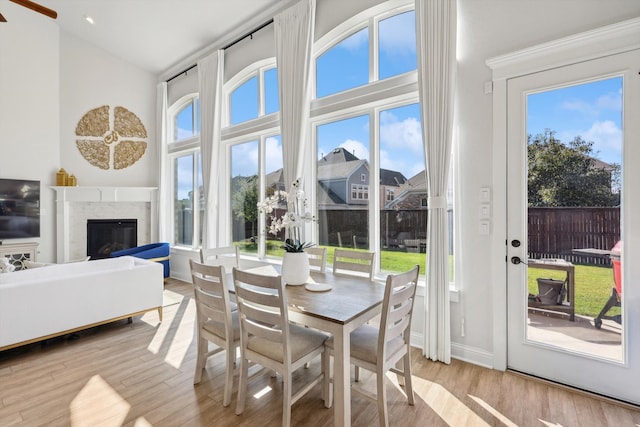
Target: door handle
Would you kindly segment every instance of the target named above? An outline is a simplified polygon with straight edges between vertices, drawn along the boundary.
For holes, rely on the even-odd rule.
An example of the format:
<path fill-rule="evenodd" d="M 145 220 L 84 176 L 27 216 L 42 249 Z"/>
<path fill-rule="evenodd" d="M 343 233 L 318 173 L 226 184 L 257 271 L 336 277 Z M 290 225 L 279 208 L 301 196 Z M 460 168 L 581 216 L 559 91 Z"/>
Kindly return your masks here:
<path fill-rule="evenodd" d="M 522 264 L 527 264 L 521 258 L 517 256 L 513 256 L 511 259 L 511 263 L 515 265 Z"/>

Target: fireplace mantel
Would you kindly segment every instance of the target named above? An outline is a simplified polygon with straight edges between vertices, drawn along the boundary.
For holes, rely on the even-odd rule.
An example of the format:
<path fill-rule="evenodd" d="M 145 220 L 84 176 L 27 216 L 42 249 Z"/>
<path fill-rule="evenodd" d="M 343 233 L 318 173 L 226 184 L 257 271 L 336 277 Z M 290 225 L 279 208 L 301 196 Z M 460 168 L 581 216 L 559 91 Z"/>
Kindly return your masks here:
<path fill-rule="evenodd" d="M 78 186 L 74 187 L 66 186 L 55 186 L 51 188 L 56 192 L 56 218 L 57 240 L 57 262 L 65 262 L 71 260 L 71 225 L 77 232 L 77 227 L 85 227 L 85 224 L 71 223 L 71 218 L 73 206 L 82 206 L 94 203 L 104 203 L 114 207 L 114 203 L 126 211 L 126 204 L 136 205 L 145 204 L 149 207 L 149 218 L 142 219 L 148 223 L 147 233 L 151 242 L 157 241 L 157 220 L 158 216 L 157 207 L 157 187 L 132 187 Z M 78 257 L 76 252 L 73 257 Z M 84 243 L 86 244 L 86 234 Z"/>

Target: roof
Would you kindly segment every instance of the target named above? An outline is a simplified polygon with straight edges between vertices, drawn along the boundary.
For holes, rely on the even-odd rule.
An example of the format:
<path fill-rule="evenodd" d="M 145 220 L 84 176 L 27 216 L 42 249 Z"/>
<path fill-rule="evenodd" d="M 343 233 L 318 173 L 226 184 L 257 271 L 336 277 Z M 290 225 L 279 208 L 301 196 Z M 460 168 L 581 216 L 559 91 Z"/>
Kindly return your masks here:
<path fill-rule="evenodd" d="M 398 187 L 407 182 L 407 178 L 400 172 L 380 168 L 380 184 L 388 186 L 394 186 Z"/>
<path fill-rule="evenodd" d="M 338 147 L 333 150 L 318 161 L 318 165 L 325 164 L 331 164 L 347 162 L 355 161 L 360 159 L 342 147 Z"/>
<path fill-rule="evenodd" d="M 368 162 L 365 160 L 356 160 L 342 163 L 335 163 L 321 164 L 319 163 L 317 171 L 317 178 L 320 182 L 322 180 L 341 179 L 346 179 L 350 176 L 363 165 L 368 169 Z"/>

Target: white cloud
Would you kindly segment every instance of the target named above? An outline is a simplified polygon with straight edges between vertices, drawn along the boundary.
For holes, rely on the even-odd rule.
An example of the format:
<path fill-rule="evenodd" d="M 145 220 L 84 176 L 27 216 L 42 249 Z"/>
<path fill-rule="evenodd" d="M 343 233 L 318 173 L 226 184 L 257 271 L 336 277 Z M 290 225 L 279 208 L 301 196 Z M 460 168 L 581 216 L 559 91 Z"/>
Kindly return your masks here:
<path fill-rule="evenodd" d="M 232 172 L 233 176 L 249 176 L 257 174 L 258 170 L 258 143 L 253 142 L 236 145 L 232 147 Z"/>
<path fill-rule="evenodd" d="M 621 163 L 622 141 L 623 136 L 622 131 L 613 121 L 594 122 L 590 129 L 582 133 L 582 138 L 587 141 L 594 141 L 593 149 L 596 157 L 607 162 Z"/>
<path fill-rule="evenodd" d="M 581 114 L 592 116 L 597 116 L 598 110 L 591 104 L 587 102 L 580 100 L 568 100 L 561 103 L 561 108 L 565 110 L 573 111 L 577 112 Z"/>
<path fill-rule="evenodd" d="M 599 97 L 596 101 L 596 107 L 601 110 L 603 109 L 615 111 L 621 111 L 622 107 L 622 88 L 617 92 L 611 92 L 603 95 Z"/>
<path fill-rule="evenodd" d="M 369 161 L 370 157 L 369 156 L 369 151 L 368 146 L 361 142 L 356 140 L 349 139 L 340 144 L 340 146 L 348 151 L 353 154 L 360 159 L 363 159 Z"/>
<path fill-rule="evenodd" d="M 272 137 L 268 137 L 265 141 L 265 158 L 267 173 L 275 171 L 283 167 L 283 155 L 282 146 L 280 142 L 277 138 Z"/>
<path fill-rule="evenodd" d="M 352 52 L 367 46 L 369 38 L 368 31 L 369 30 L 365 29 L 357 32 L 341 41 L 336 47 L 342 48 Z"/>
<path fill-rule="evenodd" d="M 400 150 L 408 150 L 417 155 L 421 155 L 423 151 L 421 128 L 420 122 L 415 117 L 410 117 L 400 121 L 396 116 L 386 111 L 381 113 L 380 120 L 380 136 L 382 146 Z"/>
<path fill-rule="evenodd" d="M 386 53 L 396 55 L 400 54 L 404 55 L 409 54 L 415 54 L 416 48 L 415 13 L 408 12 L 387 19 L 380 22 L 380 48 Z"/>

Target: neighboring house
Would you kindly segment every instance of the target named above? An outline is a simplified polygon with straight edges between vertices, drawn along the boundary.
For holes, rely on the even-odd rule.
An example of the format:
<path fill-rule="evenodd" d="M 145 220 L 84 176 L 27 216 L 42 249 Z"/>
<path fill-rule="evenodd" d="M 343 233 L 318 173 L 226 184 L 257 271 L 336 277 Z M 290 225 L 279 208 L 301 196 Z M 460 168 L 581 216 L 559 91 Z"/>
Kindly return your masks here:
<path fill-rule="evenodd" d="M 407 178 L 402 173 L 386 169 L 380 169 L 380 203 L 382 207 L 391 202 L 396 198 L 399 193 L 399 188 L 407 182 Z"/>
<path fill-rule="evenodd" d="M 385 204 L 385 209 L 402 210 L 412 210 L 427 209 L 427 199 L 428 195 L 427 188 L 426 175 L 425 171 L 421 171 L 409 179 L 402 185 L 397 188 L 396 195 L 393 200 Z"/>

